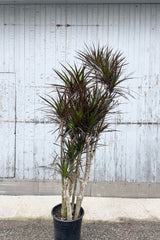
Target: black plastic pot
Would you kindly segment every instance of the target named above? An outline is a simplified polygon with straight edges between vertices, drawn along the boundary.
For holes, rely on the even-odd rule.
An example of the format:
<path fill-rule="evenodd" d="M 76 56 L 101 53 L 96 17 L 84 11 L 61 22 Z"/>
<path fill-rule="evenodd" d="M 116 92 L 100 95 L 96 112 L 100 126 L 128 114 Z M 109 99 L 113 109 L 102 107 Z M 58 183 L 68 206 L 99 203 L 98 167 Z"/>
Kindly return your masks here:
<path fill-rule="evenodd" d="M 55 217 L 55 213 L 61 208 L 61 203 L 53 208 L 51 213 L 53 218 L 54 228 L 54 240 L 80 240 L 81 230 L 81 224 L 84 213 L 84 211 L 82 207 L 80 210 L 80 217 L 78 219 L 70 221 L 64 221 L 59 219 Z"/>

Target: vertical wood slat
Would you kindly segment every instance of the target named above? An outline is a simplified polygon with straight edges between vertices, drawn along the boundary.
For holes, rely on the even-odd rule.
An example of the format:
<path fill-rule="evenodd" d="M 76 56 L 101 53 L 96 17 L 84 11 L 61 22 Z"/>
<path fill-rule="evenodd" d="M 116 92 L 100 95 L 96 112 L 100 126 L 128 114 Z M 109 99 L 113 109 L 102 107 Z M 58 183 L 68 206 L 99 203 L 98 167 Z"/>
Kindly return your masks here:
<path fill-rule="evenodd" d="M 76 28 L 77 22 L 77 13 L 76 15 L 77 10 L 77 6 L 75 4 L 75 6 L 71 8 L 70 5 L 66 7 L 66 19 L 65 24 L 67 24 L 65 28 L 66 28 L 66 33 L 65 50 L 66 54 L 65 57 L 65 61 L 70 64 L 72 65 L 75 60 L 74 58 L 75 54 L 75 52 L 77 49 L 77 26 Z M 72 13 L 74 10 L 75 14 L 73 15 Z"/>
<path fill-rule="evenodd" d="M 46 27 L 45 40 L 46 44 L 45 59 L 45 69 L 47 69 L 45 79 L 44 85 L 45 83 L 46 85 L 56 81 L 54 74 L 53 69 L 55 65 L 57 60 L 56 57 L 56 17 L 55 19 L 56 12 L 56 8 L 54 5 L 48 6 L 48 5 L 44 8 L 46 9 L 45 11 Z"/>
<path fill-rule="evenodd" d="M 22 60 L 26 58 L 25 51 L 25 7 L 22 5 L 17 8 L 16 6 L 15 9 L 15 47 L 14 45 L 15 51 L 15 67 L 16 75 L 17 103 L 17 111 L 16 115 L 17 119 L 17 122 L 21 122 L 21 124 L 17 123 L 16 126 L 16 178 L 19 179 L 23 179 L 24 177 L 25 161 L 24 163 L 25 142 L 26 135 L 25 134 L 25 125 L 24 121 L 25 109 L 25 79 L 26 65 L 26 61 Z"/>
<path fill-rule="evenodd" d="M 1 148 L 0 155 L 0 177 L 14 177 L 15 171 L 14 167 L 15 165 L 15 105 L 16 97 L 15 74 L 1 73 L 0 74 L 0 150 Z"/>
<path fill-rule="evenodd" d="M 65 64 L 66 56 L 66 26 L 65 28 L 66 20 L 66 7 L 65 7 L 62 5 L 57 5 L 55 14 L 56 22 L 56 46 L 55 53 L 56 57 L 55 68 L 59 70 L 61 70 L 61 65 L 59 64 Z"/>
<path fill-rule="evenodd" d="M 1 5 L 0 8 L 0 50 L 1 57 L 0 62 L 0 71 L 3 72 L 13 72 L 15 71 L 14 64 L 14 58 L 15 54 L 13 46 L 14 46 L 15 32 L 15 27 L 13 23 L 14 23 L 14 6 L 10 5 L 11 6 L 5 6 Z"/>
<path fill-rule="evenodd" d="M 3 11 L 4 6 L 2 4 L 0 7 L 0 36 L 3 36 L 3 37 L 0 38 L 0 54 L 2 57 L 2 59 L 0 61 L 0 70 L 3 71 L 4 69 L 4 61 L 3 63 L 4 59 L 4 33 L 3 34 L 4 30 L 4 9 Z M 3 58 L 3 62 L 2 60 Z"/>

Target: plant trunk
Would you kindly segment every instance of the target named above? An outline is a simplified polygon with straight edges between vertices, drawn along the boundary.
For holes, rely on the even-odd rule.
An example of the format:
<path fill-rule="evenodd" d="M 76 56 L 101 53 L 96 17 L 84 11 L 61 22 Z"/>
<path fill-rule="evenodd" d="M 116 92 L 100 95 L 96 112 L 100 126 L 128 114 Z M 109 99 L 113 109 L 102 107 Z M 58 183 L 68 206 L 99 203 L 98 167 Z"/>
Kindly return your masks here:
<path fill-rule="evenodd" d="M 62 180 L 62 200 L 61 213 L 61 217 L 65 219 L 67 216 L 67 211 L 65 197 L 65 191 L 64 180 Z"/>
<path fill-rule="evenodd" d="M 68 182 L 66 179 L 64 184 L 65 188 L 65 198 L 67 210 L 67 220 L 71 221 L 72 219 L 72 211 L 70 201 L 69 186 Z"/>
<path fill-rule="evenodd" d="M 72 213 L 74 210 L 74 206 L 76 193 L 77 185 L 77 180 L 79 177 L 79 173 L 80 175 L 79 170 L 79 163 L 81 158 L 81 154 L 79 154 L 78 158 L 78 162 L 76 168 L 76 170 L 74 178 L 74 185 L 72 197 Z"/>
<path fill-rule="evenodd" d="M 62 185 L 62 203 L 61 212 L 61 216 L 62 218 L 66 218 L 67 216 L 67 211 L 65 199 L 65 191 L 64 180 L 63 176 L 61 176 L 62 180 L 61 179 Z M 62 164 L 63 158 L 63 122 L 61 119 L 60 134 L 61 138 L 60 139 L 60 160 Z"/>
<path fill-rule="evenodd" d="M 83 198 L 85 190 L 85 188 L 87 184 L 89 178 L 91 163 L 91 159 L 89 151 L 90 151 L 90 141 L 88 138 L 86 141 L 86 163 L 85 174 L 83 179 L 80 179 L 80 191 L 77 197 L 76 206 L 75 215 L 75 219 L 78 218 L 80 209 L 81 207 L 81 205 Z"/>
<path fill-rule="evenodd" d="M 83 179 L 80 179 L 80 191 L 77 197 L 76 206 L 75 215 L 75 219 L 78 218 L 80 210 L 84 195 L 85 191 L 85 189 L 87 185 L 89 179 L 91 164 L 93 158 L 95 154 L 97 145 L 97 140 L 94 145 L 94 146 L 91 147 L 91 152 L 90 149 L 90 141 L 88 138 L 86 141 L 86 165 L 84 177 Z"/>

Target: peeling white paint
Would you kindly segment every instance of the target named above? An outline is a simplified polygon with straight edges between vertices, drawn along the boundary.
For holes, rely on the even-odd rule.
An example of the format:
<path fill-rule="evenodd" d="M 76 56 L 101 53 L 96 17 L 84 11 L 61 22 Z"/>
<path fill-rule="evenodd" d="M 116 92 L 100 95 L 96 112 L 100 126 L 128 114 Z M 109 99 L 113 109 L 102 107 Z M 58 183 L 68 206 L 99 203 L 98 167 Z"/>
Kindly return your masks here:
<path fill-rule="evenodd" d="M 7 146 L 0 152 L 0 169 L 0 177 L 13 177 L 15 173 L 16 179 L 58 179 L 57 175 L 48 169 L 40 168 L 40 166 L 48 165 L 52 162 L 54 151 L 59 151 L 53 144 L 56 140 L 56 136 L 49 133 L 56 127 L 44 121 L 43 114 L 39 109 L 42 105 L 39 95 L 43 95 L 51 90 L 48 84 L 58 82 L 51 68 L 60 68 L 60 63 L 73 62 L 76 49 L 83 50 L 84 42 L 106 44 L 123 51 L 129 63 L 128 72 L 133 72 L 133 79 L 127 83 L 127 88 L 135 92 L 135 99 L 131 99 L 128 103 L 122 104 L 119 109 L 124 112 L 123 116 L 118 114 L 112 121 L 112 129 L 118 121 L 116 128 L 121 131 L 104 135 L 101 142 L 108 146 L 98 149 L 93 165 L 90 179 L 95 181 L 160 182 L 160 154 L 159 150 L 160 140 L 159 128 L 160 124 L 160 83 L 159 79 L 160 67 L 160 4 L 103 4 L 55 5 L 51 5 L 0 5 L 0 76 L 5 76 L 12 73 L 16 73 L 16 90 L 17 94 L 16 115 L 16 140 L 14 137 L 14 126 L 15 116 L 12 118 L 7 109 L 14 109 L 15 97 L 12 92 L 9 96 L 7 92 L 8 87 L 0 84 L 1 100 L 0 104 L 7 103 L 6 99 L 10 99 L 9 108 L 5 105 L 3 112 L 6 114 L 2 124 L 8 128 L 0 127 L 0 142 L 8 141 L 12 150 L 5 158 Z M 14 160 L 14 145 L 16 143 L 16 157 Z"/>

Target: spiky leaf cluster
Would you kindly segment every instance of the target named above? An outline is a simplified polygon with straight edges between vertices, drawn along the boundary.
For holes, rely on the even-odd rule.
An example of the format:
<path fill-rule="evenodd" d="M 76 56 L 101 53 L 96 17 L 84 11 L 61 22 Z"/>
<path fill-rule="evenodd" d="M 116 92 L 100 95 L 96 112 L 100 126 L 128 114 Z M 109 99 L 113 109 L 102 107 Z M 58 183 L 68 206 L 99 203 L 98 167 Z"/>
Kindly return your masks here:
<path fill-rule="evenodd" d="M 113 110 L 117 104 L 117 97 L 121 96 L 125 97 L 127 96 L 124 90 L 119 84 L 128 79 L 128 77 L 121 77 L 126 63 L 125 59 L 120 52 L 113 53 L 113 50 L 107 47 L 97 48 L 95 46 L 87 47 L 83 52 L 79 51 L 77 57 L 83 62 L 81 67 L 67 65 L 69 67 L 63 66 L 61 72 L 55 70 L 55 72 L 63 84 L 57 85 L 53 85 L 56 93 L 56 98 L 51 95 L 43 99 L 46 103 L 48 116 L 50 120 L 58 124 L 58 130 L 63 124 L 63 133 L 64 145 L 65 145 L 63 153 L 64 161 L 59 167 L 60 171 L 64 170 L 65 176 L 69 175 L 70 171 L 74 171 L 74 161 L 77 161 L 77 157 L 85 151 L 86 145 L 86 139 L 90 139 L 90 145 L 94 144 L 98 140 L 101 133 L 108 129 L 109 123 L 107 122 L 108 116 L 113 113 Z"/>

